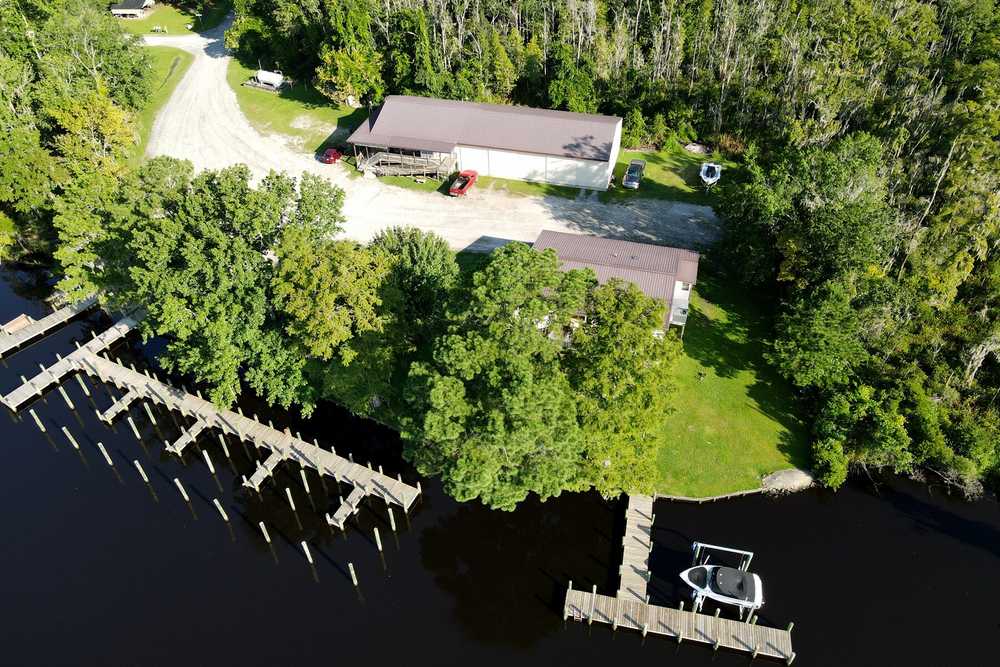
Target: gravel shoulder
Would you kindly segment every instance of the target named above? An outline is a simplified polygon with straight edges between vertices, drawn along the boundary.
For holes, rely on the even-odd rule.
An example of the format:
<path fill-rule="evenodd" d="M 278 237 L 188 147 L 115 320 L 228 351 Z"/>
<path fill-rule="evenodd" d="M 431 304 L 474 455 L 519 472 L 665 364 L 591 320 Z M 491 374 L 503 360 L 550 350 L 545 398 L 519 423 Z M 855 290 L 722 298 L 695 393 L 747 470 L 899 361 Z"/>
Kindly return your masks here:
<path fill-rule="evenodd" d="M 230 20 L 203 35 L 146 35 L 146 44 L 171 46 L 191 52 L 196 58 L 155 121 L 146 152 L 147 156 L 168 155 L 192 161 L 196 170 L 217 169 L 240 163 L 246 164 L 258 179 L 274 169 L 296 177 L 306 172 L 322 175 L 345 190 L 345 236 L 364 242 L 386 227 L 407 224 L 440 234 L 457 250 L 488 251 L 510 240 L 532 242 L 542 229 L 591 234 L 699 249 L 709 246 L 720 236 L 719 222 L 711 208 L 687 203 L 645 199 L 623 204 L 599 202 L 595 193 L 583 193 L 577 198 L 516 196 L 501 192 L 474 189 L 463 199 L 389 186 L 375 179 L 349 178 L 341 167 L 318 163 L 313 155 L 294 149 L 282 137 L 259 133 L 244 116 L 226 79 L 229 57 L 222 41 Z"/>

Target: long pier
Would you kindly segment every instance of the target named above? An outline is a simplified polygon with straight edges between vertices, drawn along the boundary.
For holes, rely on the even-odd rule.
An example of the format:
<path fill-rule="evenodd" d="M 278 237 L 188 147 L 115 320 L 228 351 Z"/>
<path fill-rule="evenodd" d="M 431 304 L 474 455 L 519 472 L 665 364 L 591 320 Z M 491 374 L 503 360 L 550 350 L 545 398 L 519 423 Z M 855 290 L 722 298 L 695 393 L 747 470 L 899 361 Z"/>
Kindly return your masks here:
<path fill-rule="evenodd" d="M 48 315 L 25 326 L 12 333 L 0 336 L 0 358 L 12 350 L 16 349 L 38 337 L 43 335 L 67 322 L 74 317 L 92 308 L 96 303 L 96 297 L 91 297 L 77 303 L 68 305 L 58 309 Z"/>
<path fill-rule="evenodd" d="M 649 633 L 672 638 L 678 642 L 691 641 L 745 653 L 753 657 L 760 656 L 783 660 L 789 665 L 796 659 L 791 640 L 792 624 L 785 630 L 758 625 L 754 614 L 749 614 L 746 621 L 722 618 L 718 614 L 708 615 L 692 609 L 685 612 L 683 601 L 678 609 L 650 604 L 647 589 L 650 578 L 649 559 L 652 547 L 653 506 L 654 498 L 642 495 L 630 495 L 628 499 L 619 588 L 615 596 L 599 595 L 595 584 L 590 592 L 574 590 L 571 581 L 567 589 L 563 611 L 563 619 L 610 624 L 613 629 L 625 628 L 640 631 L 644 637 Z"/>
<path fill-rule="evenodd" d="M 564 618 L 609 624 L 615 629 L 626 628 L 672 638 L 679 642 L 693 641 L 709 645 L 716 649 L 721 648 L 782 660 L 790 665 L 796 656 L 792 648 L 790 631 L 778 629 L 741 621 L 649 604 L 640 601 L 574 590 L 570 584 L 564 606 Z"/>
<path fill-rule="evenodd" d="M 213 427 L 264 448 L 271 450 L 272 454 L 245 485 L 257 489 L 281 460 L 291 460 L 315 469 L 320 475 L 330 475 L 339 481 L 347 482 L 367 495 L 374 495 L 408 510 L 420 493 L 419 489 L 364 466 L 357 464 L 327 450 L 232 411 L 219 408 L 210 402 L 81 348 L 71 356 L 77 368 L 106 382 L 112 383 L 138 398 L 148 399 L 196 419 L 194 430 Z M 171 449 L 180 450 L 192 440 L 186 433 Z"/>
<path fill-rule="evenodd" d="M 620 567 L 620 585 L 617 596 L 621 598 L 646 602 L 649 577 L 649 558 L 652 547 L 653 505 L 653 498 L 645 495 L 630 495 L 626 512 L 626 525 L 623 540 L 623 561 Z"/>
<path fill-rule="evenodd" d="M 79 360 L 88 355 L 94 355 L 125 336 L 133 329 L 137 322 L 129 317 L 124 317 L 110 328 L 77 349 L 48 368 L 43 368 L 40 373 L 0 399 L 6 405 L 12 410 L 17 411 L 23 404 L 41 395 L 42 390 L 53 384 L 58 384 L 64 376 L 77 369 Z"/>

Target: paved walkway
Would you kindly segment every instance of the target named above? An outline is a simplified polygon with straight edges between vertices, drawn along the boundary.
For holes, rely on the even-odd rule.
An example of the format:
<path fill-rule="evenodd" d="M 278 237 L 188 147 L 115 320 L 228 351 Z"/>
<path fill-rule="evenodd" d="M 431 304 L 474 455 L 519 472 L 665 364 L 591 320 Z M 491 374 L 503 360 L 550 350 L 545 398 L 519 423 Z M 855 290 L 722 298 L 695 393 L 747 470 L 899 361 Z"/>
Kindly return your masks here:
<path fill-rule="evenodd" d="M 151 156 L 169 155 L 190 160 L 197 170 L 222 168 L 237 163 L 247 164 L 257 178 L 271 170 L 282 171 L 297 177 L 305 171 L 324 175 L 345 190 L 346 235 L 363 242 L 387 226 L 406 224 L 439 233 L 456 249 L 487 251 L 510 240 L 533 241 L 542 229 L 593 234 L 700 249 L 712 244 L 719 236 L 718 220 L 709 207 L 648 199 L 621 204 L 601 204 L 592 192 L 573 200 L 560 197 L 524 197 L 478 188 L 462 199 L 388 186 L 374 179 L 348 178 L 344 167 L 319 164 L 314 157 L 290 146 L 282 136 L 260 134 L 245 118 L 225 77 L 229 59 L 222 41 L 227 22 L 201 35 L 147 35 L 146 44 L 177 47 L 193 53 L 196 58 L 155 121 L 146 153 Z"/>

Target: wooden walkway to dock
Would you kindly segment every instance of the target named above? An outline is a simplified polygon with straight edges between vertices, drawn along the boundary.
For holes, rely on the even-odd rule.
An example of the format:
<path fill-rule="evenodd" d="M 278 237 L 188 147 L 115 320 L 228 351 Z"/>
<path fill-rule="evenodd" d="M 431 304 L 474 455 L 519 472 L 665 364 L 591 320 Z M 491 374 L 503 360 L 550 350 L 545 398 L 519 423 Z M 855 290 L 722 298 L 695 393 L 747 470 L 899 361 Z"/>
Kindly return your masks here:
<path fill-rule="evenodd" d="M 16 411 L 25 403 L 41 395 L 42 391 L 52 384 L 58 384 L 64 376 L 77 369 L 79 360 L 87 356 L 92 356 L 128 334 L 137 323 L 131 318 L 125 317 L 108 329 L 51 366 L 43 369 L 40 373 L 0 399 L 10 409 Z"/>
<path fill-rule="evenodd" d="M 649 570 L 649 558 L 652 547 L 653 505 L 653 498 L 645 495 L 629 495 L 626 513 L 626 524 L 623 539 L 623 559 L 620 568 L 620 584 L 617 596 L 623 599 L 647 602 L 647 588 L 650 575 Z"/>
<path fill-rule="evenodd" d="M 419 489 L 364 466 L 355 463 L 303 440 L 232 411 L 221 409 L 210 402 L 104 358 L 94 352 L 82 349 L 70 356 L 77 368 L 136 395 L 195 418 L 195 425 L 170 448 L 179 451 L 194 438 L 187 435 L 209 427 L 214 427 L 264 448 L 270 449 L 272 453 L 265 462 L 244 485 L 257 489 L 281 460 L 291 460 L 315 469 L 320 475 L 330 475 L 363 491 L 365 495 L 374 495 L 408 510 L 420 493 Z"/>
<path fill-rule="evenodd" d="M 649 604 L 639 601 L 574 590 L 570 587 L 567 592 L 564 608 L 564 619 L 610 624 L 614 629 L 627 628 L 672 638 L 678 641 L 695 641 L 717 648 L 724 648 L 750 654 L 783 660 L 789 665 L 795 659 L 790 631 L 777 629 L 746 622 Z"/>
<path fill-rule="evenodd" d="M 74 317 L 92 308 L 96 303 L 96 298 L 92 297 L 78 303 L 68 305 L 58 309 L 46 316 L 25 326 L 10 334 L 5 332 L 0 335 L 0 357 L 43 335 L 67 322 Z"/>

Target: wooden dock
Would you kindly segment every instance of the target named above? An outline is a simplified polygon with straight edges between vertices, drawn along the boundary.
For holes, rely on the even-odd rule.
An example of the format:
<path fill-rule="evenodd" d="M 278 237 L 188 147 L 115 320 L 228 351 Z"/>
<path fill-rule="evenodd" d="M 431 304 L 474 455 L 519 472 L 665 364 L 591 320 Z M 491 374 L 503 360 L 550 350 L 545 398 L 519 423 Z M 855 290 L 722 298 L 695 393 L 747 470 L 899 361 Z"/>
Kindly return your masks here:
<path fill-rule="evenodd" d="M 72 372 L 78 368 L 79 360 L 87 356 L 93 356 L 113 343 L 123 338 L 137 323 L 131 318 L 125 317 L 110 328 L 65 357 L 60 359 L 50 367 L 44 369 L 38 374 L 5 396 L 0 400 L 12 410 L 16 411 L 25 403 L 41 395 L 42 391 L 52 384 L 58 384 L 64 376 Z"/>
<path fill-rule="evenodd" d="M 750 654 L 782 660 L 789 664 L 795 659 L 790 631 L 777 629 L 746 622 L 649 604 L 639 601 L 574 590 L 570 587 L 567 592 L 563 613 L 565 619 L 610 624 L 614 629 L 625 628 L 672 638 L 679 642 L 691 641 Z"/>
<path fill-rule="evenodd" d="M 345 523 L 350 516 L 357 513 L 360 507 L 360 504 L 366 493 L 363 487 L 355 486 L 345 501 L 338 507 L 333 516 L 327 519 L 329 524 L 338 528 L 343 529 Z"/>
<path fill-rule="evenodd" d="M 352 462 L 329 451 L 232 411 L 222 409 L 207 401 L 102 357 L 94 352 L 82 348 L 71 356 L 76 367 L 141 398 L 150 400 L 192 417 L 196 420 L 194 429 L 216 428 L 273 452 L 266 461 L 244 485 L 257 489 L 281 460 L 291 460 L 315 469 L 320 475 L 330 475 L 363 491 L 365 495 L 374 495 L 408 510 L 420 493 L 419 489 L 366 467 Z M 171 448 L 179 451 L 194 438 L 185 439 L 186 433 Z"/>
<path fill-rule="evenodd" d="M 678 642 L 693 641 L 712 646 L 715 650 L 722 648 L 748 653 L 752 657 L 761 656 L 783 660 L 790 665 L 795 659 L 791 641 L 791 625 L 785 630 L 758 625 L 752 614 L 744 621 L 703 614 L 693 610 L 685 611 L 683 601 L 678 609 L 649 604 L 647 590 L 650 577 L 649 559 L 653 544 L 652 537 L 654 497 L 631 494 L 628 499 L 619 589 L 614 597 L 598 594 L 595 585 L 591 592 L 577 591 L 569 583 L 563 609 L 563 619 L 610 624 L 613 629 L 625 628 L 672 638 Z"/>
<path fill-rule="evenodd" d="M 96 303 L 96 298 L 92 297 L 83 301 L 62 307 L 46 316 L 23 327 L 12 333 L 0 336 L 0 357 L 22 346 L 36 338 L 44 335 L 53 329 L 67 322 L 74 317 L 92 308 Z"/>
<path fill-rule="evenodd" d="M 649 558 L 652 547 L 653 505 L 653 498 L 645 495 L 629 495 L 626 513 L 626 524 L 623 539 L 623 557 L 620 569 L 620 586 L 617 594 L 618 598 L 647 602 L 647 588 L 650 575 L 649 570 Z"/>

